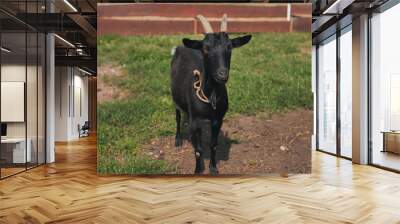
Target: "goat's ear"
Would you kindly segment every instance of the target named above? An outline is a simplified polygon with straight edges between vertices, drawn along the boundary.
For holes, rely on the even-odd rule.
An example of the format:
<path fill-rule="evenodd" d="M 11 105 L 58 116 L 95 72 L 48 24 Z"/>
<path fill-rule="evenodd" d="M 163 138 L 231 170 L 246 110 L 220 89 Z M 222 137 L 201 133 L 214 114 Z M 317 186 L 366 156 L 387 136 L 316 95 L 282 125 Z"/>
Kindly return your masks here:
<path fill-rule="evenodd" d="M 252 36 L 250 35 L 245 35 L 247 36 L 238 37 L 231 40 L 232 44 L 232 47 L 235 48 L 240 47 L 246 44 L 251 40 Z"/>
<path fill-rule="evenodd" d="M 186 38 L 185 37 L 182 41 L 184 45 L 185 46 L 192 49 L 196 49 L 198 50 L 202 49 L 203 46 L 202 41 L 195 40 L 191 40 Z"/>

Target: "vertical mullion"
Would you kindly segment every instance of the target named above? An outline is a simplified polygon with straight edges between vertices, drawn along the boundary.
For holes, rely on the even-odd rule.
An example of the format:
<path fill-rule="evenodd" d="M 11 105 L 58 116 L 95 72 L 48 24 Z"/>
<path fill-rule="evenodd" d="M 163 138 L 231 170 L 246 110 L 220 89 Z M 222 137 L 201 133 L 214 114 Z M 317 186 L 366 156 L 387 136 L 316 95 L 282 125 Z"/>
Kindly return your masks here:
<path fill-rule="evenodd" d="M 367 67 L 368 65 L 367 74 L 367 86 L 368 84 L 367 91 L 367 109 L 368 107 L 367 116 L 368 121 L 367 128 L 368 135 L 367 139 L 368 143 L 368 157 L 367 155 L 368 164 L 373 164 L 372 141 L 372 95 L 371 97 L 372 91 L 372 76 L 372 72 L 371 74 L 372 68 L 371 58 L 372 54 L 372 40 L 371 42 L 372 34 L 371 26 L 372 12 L 368 10 L 367 31 L 367 48 L 368 46 L 367 53 Z"/>
<path fill-rule="evenodd" d="M 38 86 L 39 68 L 39 31 L 37 31 L 36 34 L 36 55 L 37 59 L 36 72 L 36 160 L 36 166 L 38 166 L 39 162 L 39 136 L 38 138 L 39 132 L 39 108 L 38 110 L 39 104 L 39 84 Z M 36 12 L 39 13 L 39 7 L 38 9 L 39 1 L 37 0 L 36 3 Z"/>
<path fill-rule="evenodd" d="M 316 69 L 315 73 L 316 75 L 315 79 L 316 83 L 316 106 L 315 110 L 316 116 L 316 148 L 318 151 L 319 147 L 319 52 L 319 44 L 317 44 L 316 47 L 316 63 L 315 61 Z"/>
<path fill-rule="evenodd" d="M 48 35 L 47 30 L 44 34 L 44 79 L 42 79 L 42 83 L 44 80 L 44 137 L 43 135 L 44 141 L 44 163 L 47 163 L 47 150 L 48 152 L 47 145 L 48 145 L 47 140 L 47 123 L 48 125 L 47 118 L 47 78 L 48 80 L 47 74 L 48 76 L 47 69 L 47 51 Z M 47 0 L 43 3 L 45 3 L 45 13 L 48 13 L 48 8 L 49 4 L 47 1 Z M 43 73 L 42 76 L 43 78 Z"/>
<path fill-rule="evenodd" d="M 25 24 L 25 67 L 25 86 L 24 90 L 25 90 L 24 96 L 25 94 L 24 107 L 25 107 L 24 110 L 25 130 L 25 170 L 27 170 L 27 150 L 28 146 L 27 137 L 27 96 L 27 84 L 28 62 L 28 27 L 26 23 Z M 27 7 L 27 0 L 25 2 L 25 21 L 27 21 L 27 12 L 28 14 Z"/>
<path fill-rule="evenodd" d="M 341 73 L 341 67 L 340 60 L 341 62 L 340 55 L 340 40 L 341 32 L 339 28 L 340 27 L 337 27 L 336 36 L 336 152 L 337 156 L 341 157 L 341 121 L 340 110 L 341 112 L 340 104 L 341 96 L 340 98 L 340 93 Z"/>
<path fill-rule="evenodd" d="M 44 81 L 44 101 L 43 99 L 44 105 L 44 137 L 43 135 L 44 143 L 44 163 L 47 163 L 47 150 L 48 152 L 47 145 L 48 145 L 47 140 L 47 96 L 47 52 L 47 46 L 48 40 L 47 42 L 48 34 L 49 33 L 45 32 L 44 37 L 44 54 L 43 59 L 44 57 L 44 77 L 42 81 L 43 83 Z M 46 13 L 47 11 L 47 4 L 46 6 Z"/>

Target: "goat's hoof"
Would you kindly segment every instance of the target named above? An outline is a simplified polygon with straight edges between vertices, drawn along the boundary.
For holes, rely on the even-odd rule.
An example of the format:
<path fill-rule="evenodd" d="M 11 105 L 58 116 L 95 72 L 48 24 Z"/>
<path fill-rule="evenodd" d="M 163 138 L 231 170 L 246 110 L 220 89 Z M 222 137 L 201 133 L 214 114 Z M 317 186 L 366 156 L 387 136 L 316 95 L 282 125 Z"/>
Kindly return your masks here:
<path fill-rule="evenodd" d="M 204 163 L 200 163 L 202 164 L 196 164 L 196 167 L 194 173 L 197 174 L 203 174 L 203 173 L 205 169 Z"/>
<path fill-rule="evenodd" d="M 175 141 L 175 147 L 179 147 L 178 148 L 182 146 L 183 142 L 182 139 L 178 138 L 176 138 Z"/>
<path fill-rule="evenodd" d="M 197 169 L 193 172 L 196 174 L 203 174 L 204 170 L 204 168 L 202 169 Z"/>
<path fill-rule="evenodd" d="M 219 172 L 217 167 L 212 167 L 210 166 L 209 168 L 211 176 L 212 175 L 217 175 Z"/>

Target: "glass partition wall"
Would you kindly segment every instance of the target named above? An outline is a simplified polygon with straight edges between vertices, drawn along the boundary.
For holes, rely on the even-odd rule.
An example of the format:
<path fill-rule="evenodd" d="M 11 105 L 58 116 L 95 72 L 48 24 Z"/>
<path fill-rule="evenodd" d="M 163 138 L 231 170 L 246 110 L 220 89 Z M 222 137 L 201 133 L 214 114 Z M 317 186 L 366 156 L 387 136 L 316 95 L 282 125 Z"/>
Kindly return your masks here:
<path fill-rule="evenodd" d="M 1 33 L 1 35 L 2 56 L 1 57 L 1 104 L 0 108 L 1 112 L 1 142 L 0 146 L 1 154 L 1 178 L 26 170 L 26 161 L 30 163 L 30 151 L 27 152 L 26 135 L 25 103 L 26 83 L 26 32 Z"/>
<path fill-rule="evenodd" d="M 361 31 L 365 28 L 358 30 L 356 42 L 360 42 L 360 38 L 368 40 L 368 46 L 360 46 L 360 49 L 354 48 L 360 52 L 368 52 L 367 62 L 365 66 L 367 70 L 366 74 L 368 78 L 367 86 L 361 86 L 367 88 L 367 96 L 362 96 L 368 98 L 368 123 L 364 126 L 368 126 L 368 164 L 400 173 L 400 65 L 398 57 L 400 50 L 400 31 L 397 27 L 400 20 L 400 4 L 396 1 L 388 1 L 374 8 L 362 12 L 368 15 L 368 21 L 367 32 Z M 316 97 L 316 135 L 317 133 L 316 144 L 318 150 L 349 159 L 353 159 L 352 140 L 352 101 L 353 97 L 352 90 L 352 53 L 352 46 L 353 38 L 351 21 L 345 19 L 355 19 L 347 15 L 327 29 L 325 34 L 335 32 L 333 36 L 317 44 L 316 59 L 316 84 L 317 88 Z M 339 30 L 339 27 L 351 24 Z M 354 154 L 360 156 L 358 152 Z M 336 85 L 336 89 L 332 86 Z"/>
<path fill-rule="evenodd" d="M 351 24 L 318 44 L 317 49 L 317 103 L 317 150 L 340 156 L 349 159 L 352 157 L 352 82 L 352 31 Z"/>
<path fill-rule="evenodd" d="M 371 73 L 370 96 L 370 137 L 372 142 L 370 152 L 370 163 L 379 166 L 395 170 L 400 171 L 400 65 L 398 55 L 400 51 L 400 31 L 396 28 L 400 19 L 400 3 L 381 13 L 373 14 L 371 21 Z"/>
<path fill-rule="evenodd" d="M 1 50 L 0 65 L 1 69 L 0 78 L 1 102 L 0 109 L 1 133 L 0 156 L 0 179 L 18 173 L 45 163 L 45 56 L 45 35 L 32 28 L 27 25 L 16 21 L 10 16 L 0 12 L 0 44 Z M 30 2 L 29 5 L 21 1 L 18 6 L 26 12 L 34 12 L 39 9 L 37 2 Z M 13 26 L 9 26 L 10 21 L 14 23 Z"/>
<path fill-rule="evenodd" d="M 334 35 L 321 43 L 318 48 L 317 52 L 318 56 L 318 85 L 318 104 L 318 140 L 318 149 L 329 153 L 336 154 L 336 131 L 337 133 L 336 124 L 336 50 L 336 36 Z"/>

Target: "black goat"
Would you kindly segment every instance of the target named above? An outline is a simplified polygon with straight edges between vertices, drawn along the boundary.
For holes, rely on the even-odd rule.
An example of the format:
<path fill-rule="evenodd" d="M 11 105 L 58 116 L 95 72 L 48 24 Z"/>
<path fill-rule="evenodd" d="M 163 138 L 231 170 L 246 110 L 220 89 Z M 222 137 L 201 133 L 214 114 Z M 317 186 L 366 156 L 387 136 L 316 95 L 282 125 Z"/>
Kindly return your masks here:
<path fill-rule="evenodd" d="M 204 169 L 204 153 L 201 142 L 201 136 L 202 132 L 200 124 L 200 120 L 210 120 L 211 124 L 211 137 L 210 174 L 218 174 L 216 155 L 216 149 L 219 132 L 223 122 L 223 118 L 228 109 L 228 101 L 227 90 L 225 84 L 228 81 L 232 49 L 244 45 L 250 41 L 251 35 L 230 39 L 227 32 L 227 17 L 224 13 L 221 24 L 221 31 L 218 33 L 214 33 L 208 21 L 201 15 L 197 16 L 202 24 L 205 31 L 205 38 L 202 40 L 192 40 L 185 38 L 182 40 L 184 46 L 177 47 L 174 54 L 171 65 L 171 84 L 172 96 L 176 109 L 176 122 L 177 126 L 176 131 L 175 145 L 178 147 L 182 145 L 182 142 L 180 130 L 181 112 L 187 113 L 189 122 L 189 127 L 191 142 L 195 150 L 196 166 L 195 173 L 203 173 Z"/>

